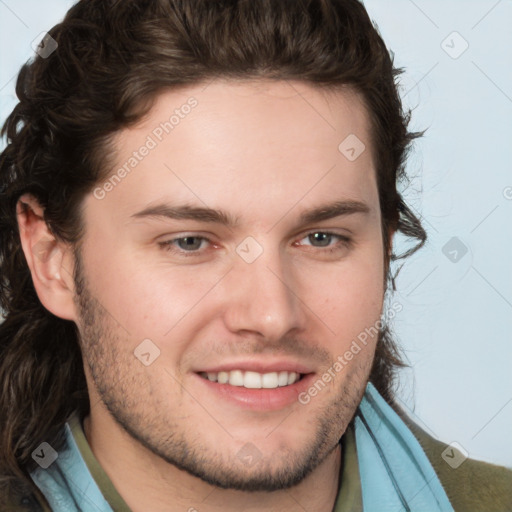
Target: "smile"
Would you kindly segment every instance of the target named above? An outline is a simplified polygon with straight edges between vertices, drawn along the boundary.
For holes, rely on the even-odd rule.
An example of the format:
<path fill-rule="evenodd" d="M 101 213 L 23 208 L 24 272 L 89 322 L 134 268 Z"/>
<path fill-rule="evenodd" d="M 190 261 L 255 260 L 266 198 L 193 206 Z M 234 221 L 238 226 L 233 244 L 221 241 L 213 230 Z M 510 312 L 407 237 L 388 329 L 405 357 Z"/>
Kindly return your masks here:
<path fill-rule="evenodd" d="M 283 371 L 266 373 L 260 373 L 252 371 L 233 370 L 231 371 L 209 372 L 199 372 L 200 376 L 212 382 L 251 389 L 272 389 L 280 387 L 285 387 L 293 384 L 300 380 L 302 375 L 296 372 Z"/>

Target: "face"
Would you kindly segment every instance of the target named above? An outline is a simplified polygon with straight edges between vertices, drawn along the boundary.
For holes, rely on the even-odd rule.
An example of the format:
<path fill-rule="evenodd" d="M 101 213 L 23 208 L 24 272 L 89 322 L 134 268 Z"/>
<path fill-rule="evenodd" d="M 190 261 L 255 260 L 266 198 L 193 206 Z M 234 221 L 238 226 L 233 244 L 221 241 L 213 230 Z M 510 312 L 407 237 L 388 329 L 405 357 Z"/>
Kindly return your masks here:
<path fill-rule="evenodd" d="M 139 125 L 116 134 L 115 163 L 109 175 L 85 199 L 83 213 L 85 232 L 76 279 L 79 328 L 93 416 L 107 412 L 143 449 L 216 486 L 246 490 L 275 490 L 296 484 L 332 453 L 357 407 L 368 379 L 377 339 L 370 337 L 351 358 L 345 356 L 359 334 L 379 321 L 383 300 L 384 260 L 380 210 L 374 163 L 371 156 L 368 119 L 359 96 L 348 91 L 331 93 L 297 82 L 215 82 L 161 94 L 147 117 Z"/>

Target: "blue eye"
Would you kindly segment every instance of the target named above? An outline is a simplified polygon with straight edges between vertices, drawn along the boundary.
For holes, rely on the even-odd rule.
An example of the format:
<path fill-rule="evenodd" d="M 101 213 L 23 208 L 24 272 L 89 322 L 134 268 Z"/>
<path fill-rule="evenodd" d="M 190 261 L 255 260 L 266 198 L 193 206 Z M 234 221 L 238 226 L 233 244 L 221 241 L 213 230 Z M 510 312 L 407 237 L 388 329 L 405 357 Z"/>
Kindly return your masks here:
<path fill-rule="evenodd" d="M 196 250 L 200 248 L 203 240 L 206 240 L 202 237 L 191 236 L 175 239 L 175 241 L 180 249 L 191 250 Z"/>
<path fill-rule="evenodd" d="M 314 231 L 307 234 L 301 239 L 293 244 L 295 247 L 303 245 L 319 249 L 317 252 L 321 254 L 326 253 L 333 253 L 350 247 L 351 243 L 351 239 L 345 236 L 335 233 L 325 231 Z M 207 245 L 212 243 L 210 239 L 202 236 L 185 236 L 159 242 L 159 246 L 164 250 L 184 257 L 191 257 L 203 255 Z M 304 244 L 298 243 L 306 239 L 310 243 Z"/>
<path fill-rule="evenodd" d="M 189 253 L 192 255 L 198 252 L 198 249 L 200 249 L 203 241 L 209 242 L 208 238 L 196 236 L 187 236 L 178 238 L 158 243 L 164 249 L 172 252 Z M 187 256 L 189 254 L 183 254 Z"/>
<path fill-rule="evenodd" d="M 340 245 L 345 247 L 350 245 L 351 240 L 347 237 L 336 233 L 319 231 L 314 231 L 306 235 L 302 240 L 307 239 L 310 243 L 311 246 L 320 248 L 323 247 L 327 247 L 330 249 L 326 252 L 330 252 L 337 249 Z M 338 244 L 332 245 L 333 238 L 338 240 Z"/>
<path fill-rule="evenodd" d="M 313 245 L 313 242 L 317 242 L 320 244 L 316 246 L 318 247 L 322 247 L 329 246 L 331 241 L 332 241 L 333 235 L 329 233 L 320 232 L 316 232 L 308 235 L 308 239 Z"/>

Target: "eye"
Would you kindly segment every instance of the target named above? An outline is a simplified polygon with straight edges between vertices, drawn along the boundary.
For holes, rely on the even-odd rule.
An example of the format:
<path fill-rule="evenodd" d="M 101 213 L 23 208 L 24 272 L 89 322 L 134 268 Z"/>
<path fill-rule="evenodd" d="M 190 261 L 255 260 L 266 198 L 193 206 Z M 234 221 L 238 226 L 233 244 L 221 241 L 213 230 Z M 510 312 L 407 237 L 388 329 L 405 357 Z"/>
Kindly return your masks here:
<path fill-rule="evenodd" d="M 328 248 L 327 252 L 331 252 L 341 248 L 346 247 L 350 245 L 351 239 L 348 237 L 338 234 L 330 232 L 318 231 L 314 231 L 306 235 L 302 240 L 307 240 L 310 246 L 315 247 L 321 248 L 326 247 Z M 332 244 L 333 241 L 338 243 Z M 307 244 L 301 244 L 304 245 L 309 245 Z"/>
<path fill-rule="evenodd" d="M 172 239 L 167 241 L 159 242 L 159 245 L 165 250 L 172 252 L 181 254 L 185 256 L 197 254 L 202 247 L 203 242 L 211 243 L 209 239 L 205 237 L 195 236 L 186 236 Z"/>
<path fill-rule="evenodd" d="M 307 234 L 300 240 L 292 245 L 302 245 L 323 249 L 318 252 L 325 253 L 332 253 L 351 246 L 351 238 L 339 234 L 325 231 L 315 231 Z M 159 246 L 164 250 L 181 256 L 188 257 L 198 256 L 204 253 L 203 249 L 209 244 L 212 245 L 211 239 L 201 236 L 196 236 L 190 235 L 159 242 Z M 306 239 L 309 243 L 301 243 Z"/>

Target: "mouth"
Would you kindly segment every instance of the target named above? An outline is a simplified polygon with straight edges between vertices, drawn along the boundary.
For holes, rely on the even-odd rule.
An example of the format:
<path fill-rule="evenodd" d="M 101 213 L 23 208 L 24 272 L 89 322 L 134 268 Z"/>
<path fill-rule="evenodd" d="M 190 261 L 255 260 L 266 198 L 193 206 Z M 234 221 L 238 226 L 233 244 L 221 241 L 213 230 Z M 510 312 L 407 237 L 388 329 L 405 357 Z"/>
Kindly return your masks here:
<path fill-rule="evenodd" d="M 272 389 L 290 386 L 301 380 L 305 374 L 291 371 L 278 371 L 265 373 L 261 373 L 254 371 L 247 371 L 236 369 L 235 370 L 214 372 L 198 372 L 199 376 L 209 381 L 236 387 L 242 387 L 248 389 Z"/>
<path fill-rule="evenodd" d="M 252 368 L 239 368 L 234 364 L 227 368 L 217 368 L 206 371 L 196 371 L 195 374 L 200 396 L 208 397 L 231 408 L 249 410 L 262 412 L 279 411 L 297 404 L 301 393 L 311 386 L 316 374 L 312 372 L 307 368 L 296 364 L 281 364 L 277 363 L 271 367 L 254 368 L 254 363 Z M 289 369 L 282 369 L 288 365 Z"/>

